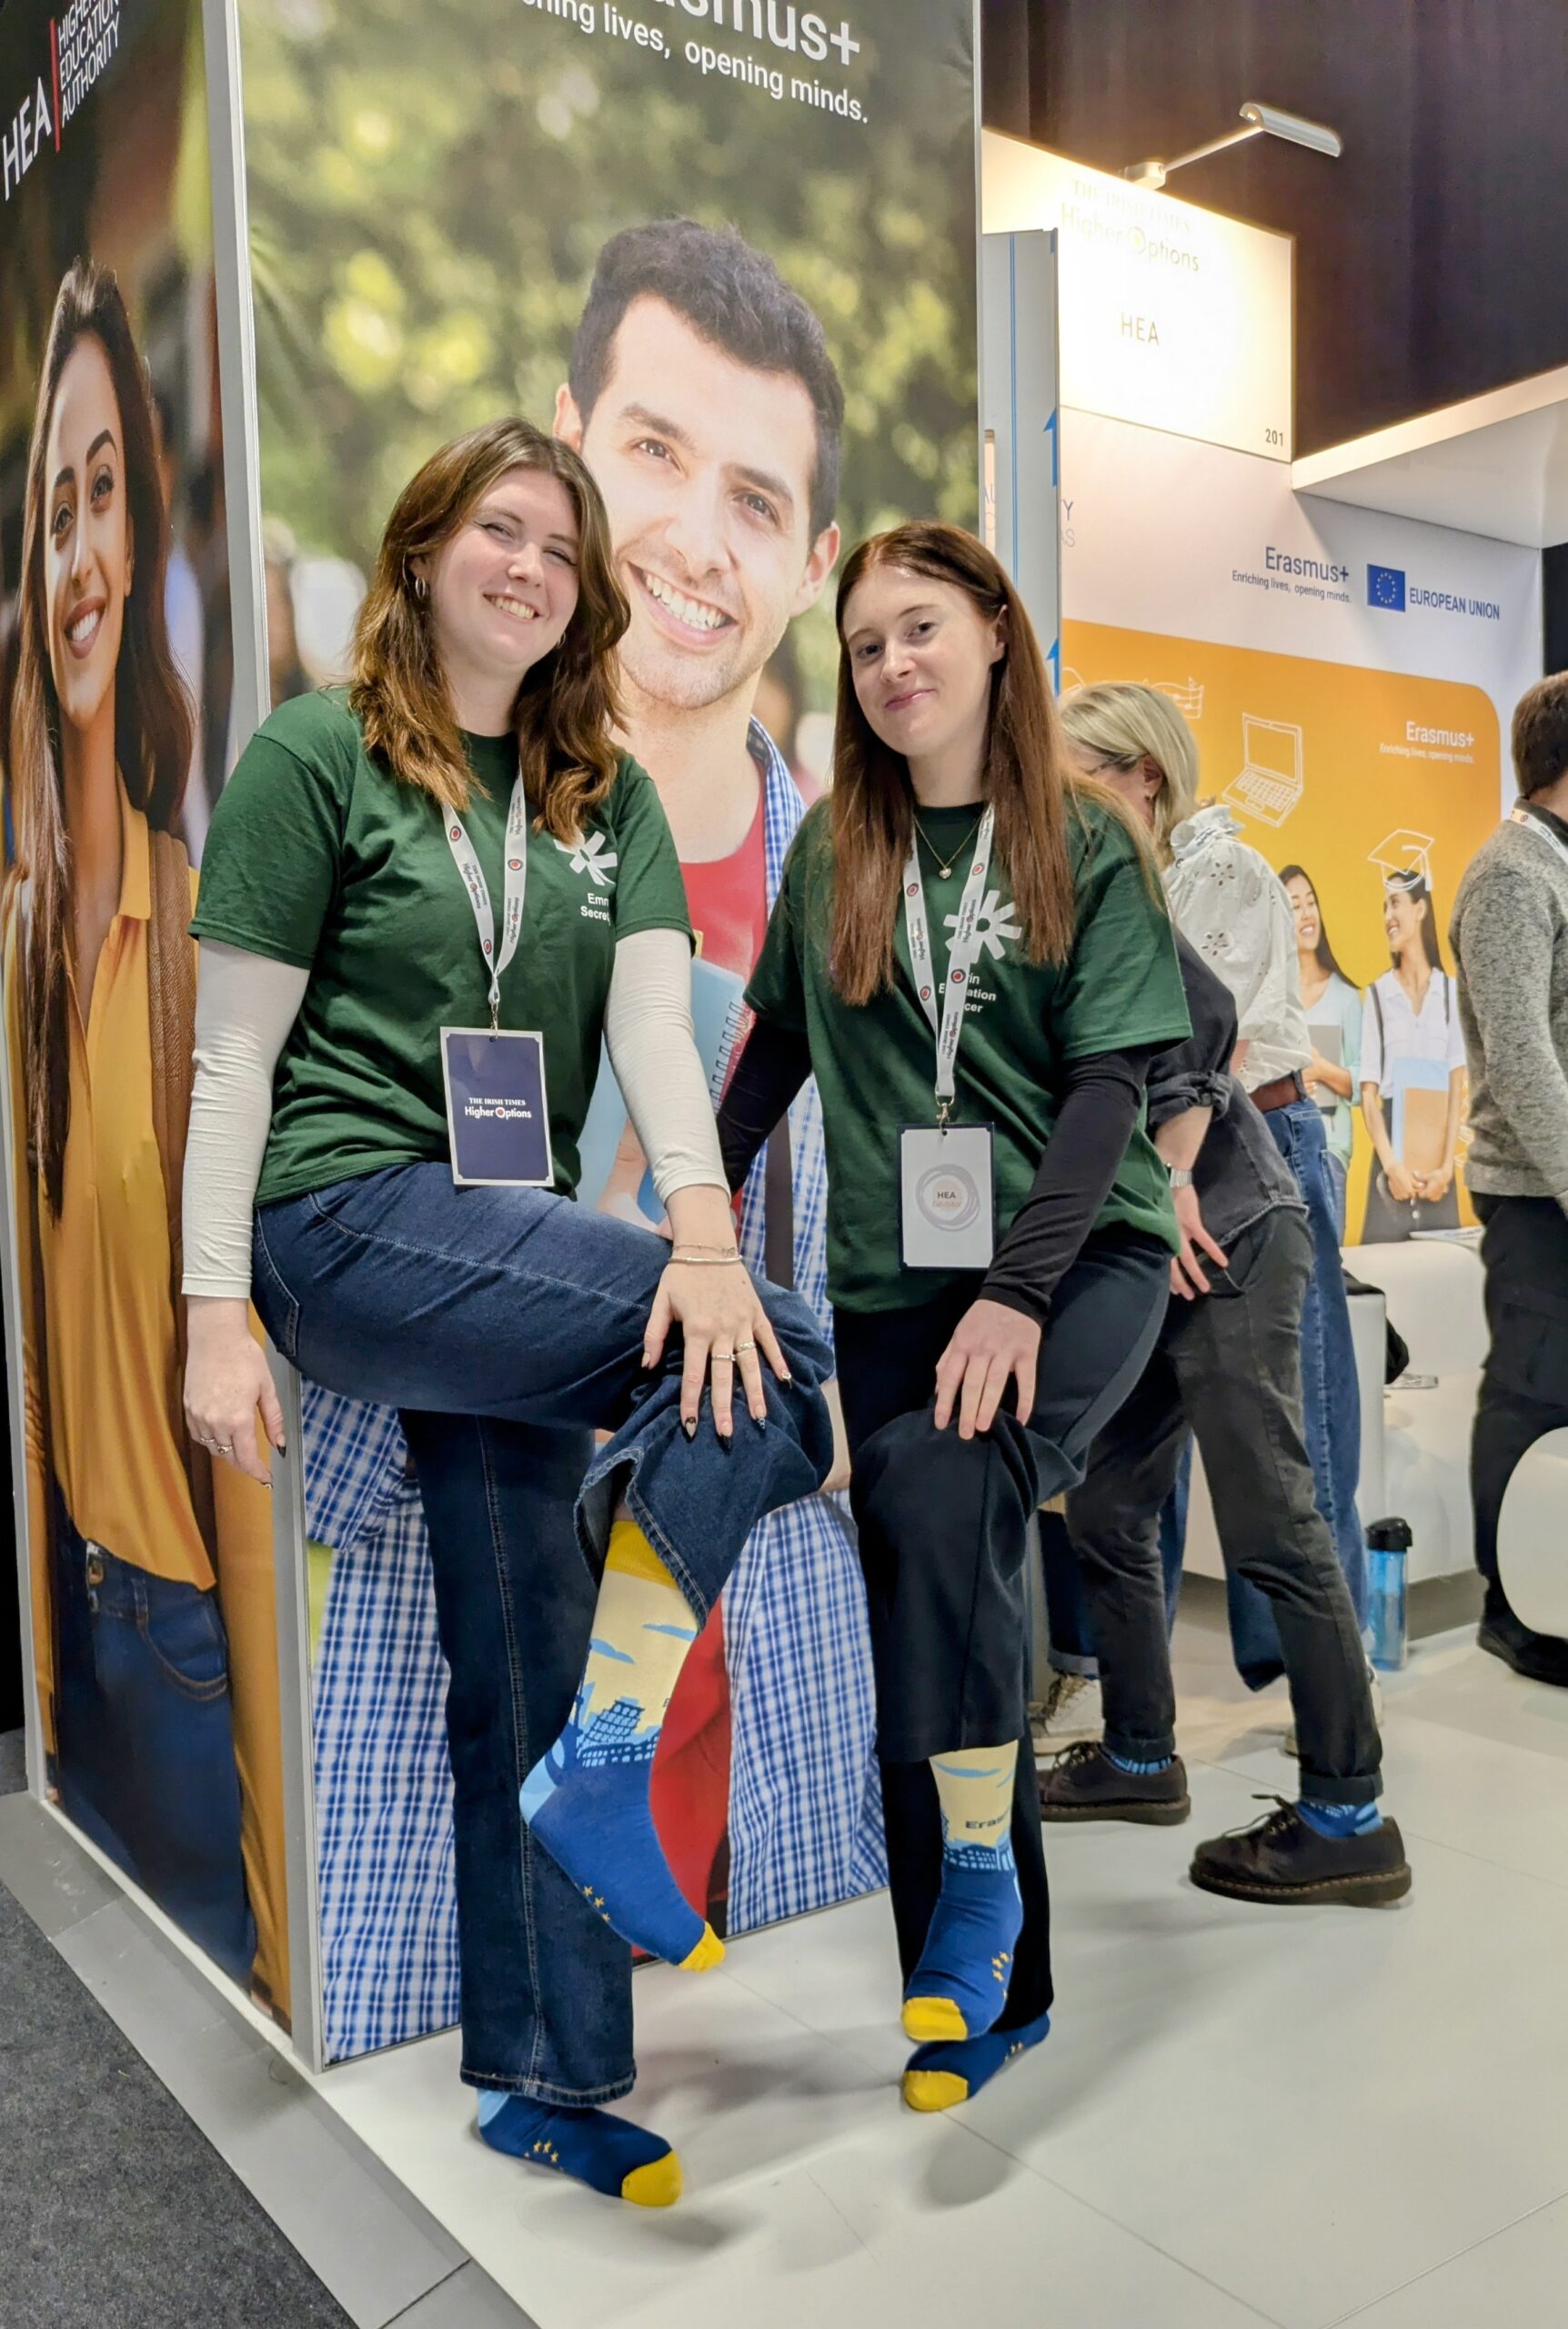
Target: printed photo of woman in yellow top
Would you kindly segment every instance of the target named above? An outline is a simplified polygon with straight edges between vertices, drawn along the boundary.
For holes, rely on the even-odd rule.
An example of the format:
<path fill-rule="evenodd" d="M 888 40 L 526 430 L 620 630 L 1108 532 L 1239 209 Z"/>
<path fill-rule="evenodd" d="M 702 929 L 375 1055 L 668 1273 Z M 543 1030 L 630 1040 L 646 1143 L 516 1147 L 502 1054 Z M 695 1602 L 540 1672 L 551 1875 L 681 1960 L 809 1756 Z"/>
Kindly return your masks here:
<path fill-rule="evenodd" d="M 25 483 L 17 674 L 7 758 L 17 857 L 5 898 L 5 1006 L 25 1346 L 25 1429 L 35 1653 L 50 1780 L 66 1814 L 234 1978 L 285 2006 L 280 1786 L 269 1503 L 265 1490 L 190 1445 L 180 1406 L 180 1192 L 194 1039 L 195 948 L 187 934 L 196 883 L 176 827 L 192 752 L 193 710 L 172 659 L 164 607 L 168 538 L 147 379 L 115 277 L 79 258 L 60 284 L 41 368 Z"/>

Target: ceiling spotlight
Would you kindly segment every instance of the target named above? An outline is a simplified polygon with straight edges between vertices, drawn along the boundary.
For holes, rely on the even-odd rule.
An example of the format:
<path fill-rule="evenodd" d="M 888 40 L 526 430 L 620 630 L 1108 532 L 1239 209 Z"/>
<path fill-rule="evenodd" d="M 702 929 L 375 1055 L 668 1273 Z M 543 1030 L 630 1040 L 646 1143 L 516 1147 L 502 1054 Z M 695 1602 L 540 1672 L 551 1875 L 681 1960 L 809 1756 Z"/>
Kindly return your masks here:
<path fill-rule="evenodd" d="M 1342 142 L 1337 132 L 1327 126 L 1271 106 L 1247 101 L 1239 109 L 1243 126 L 1172 159 L 1150 158 L 1128 166 L 1121 175 L 1131 182 L 1155 189 L 1163 188 L 1170 173 L 1261 135 L 1271 136 L 1333 158 L 1342 155 Z"/>

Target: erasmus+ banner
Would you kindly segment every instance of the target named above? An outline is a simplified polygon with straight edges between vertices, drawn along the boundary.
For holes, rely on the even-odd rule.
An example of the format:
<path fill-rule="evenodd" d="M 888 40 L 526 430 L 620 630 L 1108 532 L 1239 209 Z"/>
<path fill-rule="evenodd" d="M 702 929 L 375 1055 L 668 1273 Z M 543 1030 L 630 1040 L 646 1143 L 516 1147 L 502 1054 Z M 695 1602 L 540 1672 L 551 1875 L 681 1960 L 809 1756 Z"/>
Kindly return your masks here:
<path fill-rule="evenodd" d="M 4 1019 L 9 1126 L 7 1310 L 35 1691 L 32 1781 L 226 1971 L 281 2014 L 288 2010 L 272 1520 L 266 1490 L 190 1442 L 181 1403 L 180 1187 L 193 1049 L 195 952 L 186 931 L 210 807 L 230 765 L 231 644 L 201 15 L 198 0 L 11 0 L 0 18 L 0 761 L 5 781 Z"/>
<path fill-rule="evenodd" d="M 717 1086 L 792 832 L 827 770 L 836 658 L 830 607 L 840 551 L 869 530 L 917 514 L 978 523 L 973 0 L 247 0 L 240 24 L 273 698 L 334 677 L 381 528 L 400 486 L 438 443 L 505 410 L 520 410 L 580 449 L 603 489 L 632 624 L 622 654 L 628 743 L 658 785 L 681 857 L 699 945 L 693 1008 Z M 396 1419 L 306 1389 L 307 1507 L 314 1567 L 313 1704 L 327 2052 L 339 2057 L 453 2021 L 457 2002 L 444 1691 L 422 1517 Z M 869 1656 L 855 1549 L 839 1498 L 824 1495 L 773 1517 L 758 1534 L 681 1680 L 656 1768 L 656 1807 L 669 1856 L 693 1903 L 734 1932 L 854 1894 L 882 1879 Z M 809 1093 L 745 1195 L 741 1235 L 749 1261 L 793 1282 L 826 1323 L 821 1124 Z M 652 1193 L 617 1093 L 603 1080 L 584 1143 L 584 1201 L 646 1216 Z M 586 912 L 614 885 L 614 865 L 581 852 Z"/>

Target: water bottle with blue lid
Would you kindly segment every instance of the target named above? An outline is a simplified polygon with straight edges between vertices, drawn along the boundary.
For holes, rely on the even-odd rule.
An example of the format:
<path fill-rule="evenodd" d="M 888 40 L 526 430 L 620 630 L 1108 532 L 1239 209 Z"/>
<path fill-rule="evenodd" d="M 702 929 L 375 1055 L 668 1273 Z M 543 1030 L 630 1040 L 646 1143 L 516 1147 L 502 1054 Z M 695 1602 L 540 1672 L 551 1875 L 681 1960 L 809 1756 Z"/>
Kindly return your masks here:
<path fill-rule="evenodd" d="M 1413 1541 L 1409 1525 L 1402 1517 L 1389 1517 L 1372 1524 L 1367 1530 L 1369 1608 L 1367 1635 L 1369 1653 L 1374 1669 L 1386 1672 L 1400 1671 L 1407 1662 L 1407 1556 Z"/>

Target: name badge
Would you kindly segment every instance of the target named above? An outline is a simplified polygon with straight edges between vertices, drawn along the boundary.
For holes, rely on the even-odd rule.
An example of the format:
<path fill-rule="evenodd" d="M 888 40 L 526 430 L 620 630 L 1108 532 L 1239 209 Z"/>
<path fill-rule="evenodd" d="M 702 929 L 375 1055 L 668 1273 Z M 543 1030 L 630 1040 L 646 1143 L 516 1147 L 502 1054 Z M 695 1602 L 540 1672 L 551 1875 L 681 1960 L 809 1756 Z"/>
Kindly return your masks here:
<path fill-rule="evenodd" d="M 440 1032 L 451 1164 L 455 1185 L 549 1186 L 553 1182 L 542 1035 L 538 1033 L 442 1027 Z"/>
<path fill-rule="evenodd" d="M 989 1267 L 994 1252 L 993 1136 L 990 1125 L 950 1125 L 945 1129 L 928 1126 L 905 1127 L 900 1133 L 900 1225 L 902 1265 L 910 1269 L 972 1270 Z"/>

